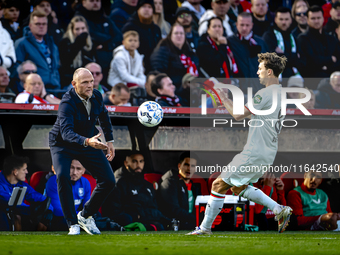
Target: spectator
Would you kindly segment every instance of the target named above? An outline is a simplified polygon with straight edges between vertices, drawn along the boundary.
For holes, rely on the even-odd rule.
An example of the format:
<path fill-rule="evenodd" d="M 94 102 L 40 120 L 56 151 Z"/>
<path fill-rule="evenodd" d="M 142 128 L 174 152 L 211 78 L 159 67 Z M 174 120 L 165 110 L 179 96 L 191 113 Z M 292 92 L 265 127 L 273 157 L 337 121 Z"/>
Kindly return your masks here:
<path fill-rule="evenodd" d="M 180 99 L 175 94 L 175 88 L 176 88 L 172 82 L 172 80 L 166 74 L 162 73 L 161 73 L 157 75 L 156 76 L 151 83 L 151 88 L 153 93 L 157 96 L 155 100 L 158 103 L 162 106 L 179 107 L 181 106 L 180 101 Z"/>
<path fill-rule="evenodd" d="M 193 29 L 192 22 L 193 22 L 192 13 L 188 8 L 184 7 L 179 7 L 181 8 L 178 8 L 175 15 L 176 17 L 176 22 L 183 26 L 185 31 L 185 36 L 187 41 L 193 52 L 196 52 L 198 45 L 199 37 L 198 32 Z"/>
<path fill-rule="evenodd" d="M 71 20 L 63 37 L 59 44 L 60 59 L 61 65 L 60 71 L 61 75 L 61 80 L 62 88 L 69 84 L 73 77 L 73 73 L 77 68 L 82 67 L 91 62 L 95 62 L 95 47 L 93 47 L 93 43 L 89 34 L 89 30 L 88 25 L 84 17 L 80 16 L 74 16 Z"/>
<path fill-rule="evenodd" d="M 299 0 L 295 1 L 292 7 L 291 14 L 295 21 L 296 21 L 297 25 L 291 32 L 295 39 L 302 33 L 306 32 L 308 27 L 307 20 L 307 13 L 309 6 L 307 0 Z"/>
<path fill-rule="evenodd" d="M 100 90 L 98 91 L 103 95 L 109 90 L 104 86 L 100 84 L 103 78 L 103 75 L 101 66 L 99 64 L 92 62 L 90 63 L 89 63 L 84 67 L 87 69 L 91 72 L 93 77 L 94 77 L 94 89 Z"/>
<path fill-rule="evenodd" d="M 304 103 L 301 104 L 307 109 L 314 109 L 315 107 L 316 97 L 313 90 L 308 89 L 311 94 L 311 98 L 308 102 Z M 303 93 L 300 93 L 299 95 L 300 97 L 298 98 L 304 98 L 307 96 Z"/>
<path fill-rule="evenodd" d="M 340 220 L 340 216 L 336 213 L 332 213 L 328 197 L 325 192 L 318 188 L 322 181 L 322 173 L 310 170 L 304 174 L 304 182 L 299 186 L 293 190 L 288 193 L 287 200 L 287 204 L 293 209 L 293 213 L 297 219 L 297 226 L 299 229 L 310 230 L 332 230 L 337 228 L 337 220 Z"/>
<path fill-rule="evenodd" d="M 257 77 L 258 63 L 258 58 L 257 54 L 268 52 L 267 47 L 264 41 L 258 36 L 253 34 L 252 28 L 253 30 L 252 14 L 245 12 L 238 15 L 236 25 L 238 33 L 237 35 L 234 35 L 228 38 L 228 44 L 230 48 L 233 53 L 238 69 L 238 75 L 235 77 L 241 77 L 248 78 L 240 85 L 244 92 L 246 92 L 248 86 L 253 87 L 254 93 L 263 87 L 258 81 Z"/>
<path fill-rule="evenodd" d="M 321 188 L 327 195 L 329 199 L 331 210 L 336 212 L 336 211 L 340 212 L 340 204 L 339 200 L 340 194 L 340 172 L 336 172 L 334 173 L 330 171 L 326 174 L 328 174 L 327 179 L 324 179 L 320 186 L 320 190 Z"/>
<path fill-rule="evenodd" d="M 46 231 L 49 226 L 53 216 L 52 211 L 53 207 L 49 205 L 50 200 L 34 190 L 34 189 L 25 182 L 27 173 L 27 165 L 29 162 L 28 158 L 20 157 L 15 155 L 11 155 L 5 159 L 2 171 L 0 175 L 0 231 L 10 231 L 9 221 L 7 218 L 6 212 L 11 195 L 15 187 L 27 187 L 24 200 L 30 203 L 30 205 L 28 205 L 24 202 L 16 207 L 12 216 L 15 220 L 15 230 L 20 231 L 31 231 L 35 230 Z"/>
<path fill-rule="evenodd" d="M 27 60 L 23 62 L 17 67 L 17 71 L 18 77 L 15 77 L 11 79 L 10 84 L 11 89 L 13 90 L 15 94 L 18 94 L 24 91 L 24 84 L 27 76 L 32 73 L 37 73 L 37 68 L 35 64 L 31 61 L 29 60 Z"/>
<path fill-rule="evenodd" d="M 20 4 L 18 1 L 12 0 L 6 0 L 4 9 L 3 13 L 3 17 L 1 20 L 2 26 L 7 30 L 10 35 L 13 42 L 22 37 L 22 27 L 21 29 L 19 22 L 18 24 L 18 20 L 20 13 Z"/>
<path fill-rule="evenodd" d="M 52 94 L 47 93 L 43 82 L 41 78 L 38 74 L 31 74 L 29 75 L 28 75 L 25 81 L 24 86 L 25 90 L 23 92 L 19 93 L 15 100 L 15 103 L 20 103 L 24 104 L 28 103 L 39 104 L 59 104 L 61 100 L 57 98 Z"/>
<path fill-rule="evenodd" d="M 201 94 L 202 90 L 200 89 L 201 85 L 200 83 L 194 81 L 196 77 L 190 74 L 185 74 L 182 79 L 182 85 L 177 94 L 181 99 L 181 105 L 184 107 L 199 107 L 201 103 Z"/>
<path fill-rule="evenodd" d="M 121 31 L 123 27 L 127 22 L 129 18 L 137 9 L 136 7 L 138 3 L 138 0 L 124 0 L 115 2 L 115 5 L 111 12 L 110 17 L 110 18 L 115 24 L 120 31 Z"/>
<path fill-rule="evenodd" d="M 335 29 L 336 35 L 337 40 L 338 38 L 338 42 L 340 42 L 340 22 L 339 24 L 336 30 Z"/>
<path fill-rule="evenodd" d="M 163 0 L 154 0 L 155 10 L 155 11 L 153 14 L 153 20 L 154 24 L 158 25 L 161 30 L 162 39 L 163 38 L 165 38 L 169 32 L 171 28 L 171 26 L 169 22 L 165 21 L 164 16 L 163 4 Z"/>
<path fill-rule="evenodd" d="M 59 25 L 58 20 L 55 13 L 52 9 L 51 4 L 52 0 L 32 0 L 33 10 L 35 10 L 45 14 L 48 20 L 48 24 L 47 33 L 48 35 L 52 36 L 55 44 L 58 45 L 63 36 L 63 31 Z M 25 22 L 28 23 L 28 20 Z"/>
<path fill-rule="evenodd" d="M 187 43 L 185 39 L 185 32 L 183 26 L 177 23 L 175 23 L 172 27 L 170 32 L 167 37 L 160 42 L 157 47 L 152 54 L 150 58 L 152 69 L 155 70 L 166 73 L 171 79 L 176 87 L 176 90 L 180 89 L 182 77 L 187 73 L 190 73 L 195 76 L 198 76 L 199 61 L 197 56 L 191 49 Z"/>
<path fill-rule="evenodd" d="M 86 202 L 90 199 L 91 193 L 91 187 L 89 181 L 84 177 L 82 177 L 86 170 L 83 166 L 79 161 L 74 159 L 71 163 L 70 169 L 70 173 L 72 184 L 72 188 L 75 208 L 77 213 L 82 210 Z M 52 175 L 48 180 L 46 184 L 46 195 L 51 198 L 51 204 L 53 207 L 53 215 L 54 215 L 51 226 L 52 231 L 68 231 L 68 226 L 63 214 L 59 198 L 57 184 L 57 179 L 56 175 Z"/>
<path fill-rule="evenodd" d="M 208 20 L 209 20 L 213 17 L 219 17 L 222 19 L 223 23 L 224 31 L 223 35 L 227 37 L 232 35 L 234 34 L 230 25 L 230 20 L 227 14 L 229 10 L 230 6 L 230 2 L 227 0 L 212 0 L 211 4 L 212 10 L 207 10 L 204 14 L 199 21 L 199 27 L 198 32 L 201 37 L 204 33 L 206 33 L 208 26 L 207 28 Z"/>
<path fill-rule="evenodd" d="M 16 56 L 14 47 L 13 42 L 10 35 L 7 31 L 7 30 L 3 28 L 2 23 L 0 20 L 0 46 L 1 44 L 0 51 L 0 66 L 2 66 L 6 68 L 9 68 L 13 66 L 16 61 Z M 0 18 L 2 15 L 4 6 L 5 6 L 3 2 L 0 1 Z"/>
<path fill-rule="evenodd" d="M 150 55 L 161 39 L 161 30 L 157 25 L 153 23 L 153 15 L 155 8 L 153 0 L 140 0 L 137 8 L 137 12 L 133 15 L 131 17 L 125 25 L 122 30 L 123 33 L 133 30 L 138 32 L 140 40 L 139 53 L 144 55 L 144 64 L 145 72 L 147 73 L 151 70 L 150 59 Z"/>
<path fill-rule="evenodd" d="M 322 26 L 323 22 L 323 10 L 317 6 L 313 6 L 308 9 L 307 15 L 309 28 L 307 32 L 300 35 L 297 40 L 300 51 L 300 55 L 303 66 L 301 69 L 301 75 L 304 77 L 319 77 L 321 78 L 330 76 L 332 72 L 339 70 L 340 64 L 340 49 L 338 40 L 325 32 Z M 317 84 L 310 83 L 309 88 L 316 89 Z"/>
<path fill-rule="evenodd" d="M 199 23 L 198 22 L 201 18 L 206 12 L 206 10 L 200 3 L 203 1 L 201 0 L 187 0 L 182 3 L 181 7 L 185 7 L 189 9 L 194 15 L 194 18 L 195 22 Z"/>
<path fill-rule="evenodd" d="M 165 216 L 176 219 L 180 221 L 180 230 L 188 230 L 194 228 L 196 225 L 196 218 L 195 201 L 197 196 L 201 194 L 200 185 L 192 182 L 191 178 L 195 172 L 198 157 L 189 152 L 185 152 L 180 155 L 177 169 L 172 169 L 166 172 L 162 177 L 159 192 L 159 201 L 160 207 Z"/>
<path fill-rule="evenodd" d="M 339 1 L 340 0 L 327 0 L 322 6 L 322 8 L 324 12 L 324 23 L 323 25 L 325 26 L 329 18 L 331 17 L 330 12 L 332 8 L 333 3 L 335 3 Z"/>
<path fill-rule="evenodd" d="M 150 71 L 147 76 L 146 79 L 145 87 L 147 94 L 147 100 L 151 100 L 154 101 L 156 97 L 156 96 L 152 91 L 151 84 L 154 78 L 159 74 L 161 73 L 158 71 Z"/>
<path fill-rule="evenodd" d="M 234 72 L 236 73 L 238 72 L 233 55 L 227 43 L 227 39 L 223 35 L 223 29 L 222 20 L 218 17 L 212 17 L 208 22 L 208 28 L 207 32 L 201 36 L 199 44 L 197 53 L 199 58 L 200 65 L 204 70 L 210 77 L 217 77 L 230 78 L 234 76 Z"/>
<path fill-rule="evenodd" d="M 8 85 L 9 85 L 9 77 L 7 71 L 8 70 L 4 67 L 0 66 L 0 93 L 13 93 L 14 95 L 14 92 L 10 89 Z"/>
<path fill-rule="evenodd" d="M 330 79 L 325 79 L 321 80 L 321 81 L 317 88 L 318 92 L 316 96 L 316 108 L 331 109 L 340 109 L 340 72 L 336 71 L 331 74 Z"/>
<path fill-rule="evenodd" d="M 264 193 L 278 203 L 285 206 L 286 205 L 286 201 L 284 193 L 284 184 L 282 180 L 278 178 L 272 173 L 266 172 L 262 178 L 260 178 L 258 182 L 254 184 L 254 187 L 261 189 L 263 193 Z M 277 230 L 277 221 L 273 220 L 275 215 L 270 209 L 259 204 L 255 204 L 255 220 L 259 226 L 259 230 Z"/>
<path fill-rule="evenodd" d="M 324 28 L 326 32 L 333 36 L 337 38 L 337 35 L 335 30 L 338 28 L 340 21 L 340 3 L 339 1 L 332 4 L 332 8 L 330 11 L 330 13 L 331 17 L 329 18 L 327 23 Z"/>
<path fill-rule="evenodd" d="M 100 0 L 95 1 L 91 0 L 83 0 L 79 10 L 76 14 L 83 16 L 86 20 L 88 24 L 89 28 L 89 32 L 91 36 L 94 46 L 97 50 L 97 63 L 102 67 L 103 79 L 106 85 L 107 80 L 107 76 L 109 69 L 113 50 L 121 44 L 122 38 L 122 34 L 113 21 L 108 17 L 104 15 L 104 11 L 102 7 L 102 1 Z"/>
<path fill-rule="evenodd" d="M 275 18 L 273 26 L 267 31 L 263 34 L 263 39 L 267 45 L 270 52 L 276 52 L 280 56 L 284 55 L 287 59 L 287 63 L 285 68 L 282 74 L 281 74 L 283 78 L 288 78 L 294 75 L 299 75 L 298 69 L 300 66 L 300 61 L 298 57 L 297 48 L 295 40 L 293 36 L 290 32 L 290 27 L 292 23 L 292 17 L 291 19 L 290 9 L 283 7 L 279 7 L 275 14 Z"/>
<path fill-rule="evenodd" d="M 37 65 L 37 73 L 41 76 L 43 81 L 45 85 L 48 90 L 60 89 L 59 62 L 59 54 L 58 47 L 54 43 L 52 37 L 47 34 L 47 26 L 48 22 L 47 18 L 44 13 L 37 11 L 33 11 L 30 16 L 30 25 L 29 23 L 30 30 L 24 37 L 16 41 L 15 45 L 15 49 L 17 57 L 17 66 L 26 60 L 30 60 Z"/>
<path fill-rule="evenodd" d="M 245 11 L 242 5 L 240 0 L 229 0 L 230 4 L 230 8 L 227 14 L 229 18 L 231 23 L 236 25 L 237 19 L 238 14 L 239 14 Z"/>
<path fill-rule="evenodd" d="M 266 0 L 252 0 L 252 8 L 251 8 L 253 19 L 253 31 L 254 35 L 256 35 L 262 37 L 265 32 L 269 29 L 271 24 L 271 20 L 268 11 L 268 5 Z"/>
<path fill-rule="evenodd" d="M 122 83 L 126 84 L 129 88 L 143 87 L 145 86 L 146 78 L 144 74 L 143 61 L 143 56 L 141 56 L 137 50 L 139 47 L 139 34 L 135 31 L 126 31 L 123 36 L 123 45 L 116 48 L 113 52 L 113 59 L 111 62 L 110 69 L 108 77 L 108 84 L 113 87 L 118 83 Z"/>
<path fill-rule="evenodd" d="M 115 171 L 115 177 L 117 181 L 116 187 L 108 198 L 103 206 L 103 214 L 105 214 L 115 221 L 124 226 L 133 222 L 140 222 L 144 224 L 147 230 L 164 230 L 169 223 L 170 222 L 158 209 L 155 190 L 152 184 L 145 180 L 143 172 L 144 168 L 144 155 L 137 151 L 133 151 L 127 156 L 123 166 Z"/>
<path fill-rule="evenodd" d="M 293 76 L 289 78 L 287 83 L 287 87 L 291 87 L 304 88 L 304 81 L 302 77 L 294 76 Z M 300 93 L 298 92 L 287 92 L 287 98 L 290 99 L 296 99 L 300 98 Z M 296 105 L 294 104 L 289 104 L 288 103 L 287 108 L 296 108 Z"/>
<path fill-rule="evenodd" d="M 104 104 L 107 105 L 126 106 L 131 106 L 130 99 L 130 90 L 127 85 L 126 85 L 122 83 L 119 83 L 112 87 L 111 92 L 112 93 L 106 93 L 104 97 Z"/>

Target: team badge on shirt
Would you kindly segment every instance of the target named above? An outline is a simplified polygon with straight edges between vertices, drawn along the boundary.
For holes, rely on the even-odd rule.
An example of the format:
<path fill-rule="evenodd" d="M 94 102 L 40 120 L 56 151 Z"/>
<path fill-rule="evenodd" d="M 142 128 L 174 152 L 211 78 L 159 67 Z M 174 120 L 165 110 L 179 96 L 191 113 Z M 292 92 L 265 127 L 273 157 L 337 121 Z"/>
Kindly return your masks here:
<path fill-rule="evenodd" d="M 254 98 L 254 103 L 257 104 L 261 103 L 262 99 L 263 98 L 259 95 L 256 95 Z"/>
<path fill-rule="evenodd" d="M 80 197 L 84 196 L 84 189 L 83 188 L 79 188 L 78 191 L 78 193 Z"/>

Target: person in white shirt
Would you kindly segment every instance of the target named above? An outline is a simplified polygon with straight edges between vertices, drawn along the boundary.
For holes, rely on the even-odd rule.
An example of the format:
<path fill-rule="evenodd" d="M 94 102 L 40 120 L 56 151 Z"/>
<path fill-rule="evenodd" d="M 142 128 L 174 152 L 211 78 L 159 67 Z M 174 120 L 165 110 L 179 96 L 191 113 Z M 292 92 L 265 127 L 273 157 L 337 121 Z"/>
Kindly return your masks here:
<path fill-rule="evenodd" d="M 221 99 L 223 105 L 234 118 L 239 121 L 250 117 L 252 121 L 257 120 L 256 122 L 265 123 L 261 126 L 253 125 L 249 127 L 248 139 L 243 151 L 235 156 L 226 171 L 223 171 L 219 177 L 213 182 L 211 194 L 206 207 L 205 216 L 200 226 L 187 235 L 193 235 L 212 234 L 211 227 L 213 222 L 222 209 L 227 190 L 231 189 L 234 193 L 254 202 L 266 206 L 276 215 L 275 217 L 278 222 L 278 229 L 279 233 L 283 232 L 287 226 L 292 210 L 290 207 L 280 205 L 265 194 L 259 189 L 247 184 L 257 182 L 259 179 L 273 162 L 277 153 L 278 143 L 278 136 L 282 128 L 281 123 L 284 117 L 281 114 L 281 86 L 279 83 L 278 77 L 284 70 L 287 60 L 284 56 L 280 57 L 275 53 L 261 53 L 259 56 L 259 65 L 257 73 L 260 79 L 260 83 L 266 87 L 258 91 L 255 95 L 253 99 L 252 107 L 245 105 L 243 114 L 234 114 L 233 103 L 221 89 L 216 90 Z M 263 110 L 271 109 L 275 102 L 273 102 L 273 90 L 276 90 L 276 107 L 273 113 L 266 115 L 255 115 L 248 109 Z M 269 121 L 265 121 L 275 119 L 277 122 Z"/>

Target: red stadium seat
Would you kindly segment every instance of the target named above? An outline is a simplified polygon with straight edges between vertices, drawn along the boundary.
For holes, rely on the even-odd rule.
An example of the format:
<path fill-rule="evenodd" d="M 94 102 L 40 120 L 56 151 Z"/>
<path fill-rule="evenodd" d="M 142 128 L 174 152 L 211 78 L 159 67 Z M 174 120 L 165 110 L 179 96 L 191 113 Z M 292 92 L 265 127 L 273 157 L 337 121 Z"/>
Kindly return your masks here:
<path fill-rule="evenodd" d="M 30 183 L 29 183 L 31 187 L 35 190 L 39 192 L 42 192 L 39 190 L 37 190 L 38 185 L 42 182 L 44 182 L 46 185 L 46 181 L 45 176 L 50 172 L 44 171 L 39 171 L 34 173 L 33 173 L 30 179 Z"/>
<path fill-rule="evenodd" d="M 193 174 L 192 178 L 191 176 L 191 180 L 194 182 L 192 183 L 199 183 L 201 187 L 201 194 L 204 195 L 208 195 L 210 194 L 205 179 L 200 176 L 196 174 Z"/>
<path fill-rule="evenodd" d="M 215 179 L 221 174 L 220 172 L 216 172 L 212 174 L 211 175 L 208 180 L 208 187 L 210 193 L 212 185 L 212 184 Z M 233 194 L 231 190 L 229 189 L 226 194 L 227 195 L 231 195 Z"/>
<path fill-rule="evenodd" d="M 304 180 L 304 174 L 302 173 L 295 173 L 285 172 L 287 173 L 283 173 L 280 177 L 284 184 L 285 196 L 287 197 L 289 191 L 302 184 Z"/>
<path fill-rule="evenodd" d="M 91 189 L 91 195 L 93 191 L 97 184 L 96 181 L 91 175 L 87 174 L 83 174 L 82 177 L 86 178 L 90 183 Z"/>
<path fill-rule="evenodd" d="M 153 184 L 154 189 L 157 190 L 159 186 L 159 182 L 162 176 L 162 174 L 156 173 L 148 173 L 144 174 L 144 179 L 152 184 Z"/>

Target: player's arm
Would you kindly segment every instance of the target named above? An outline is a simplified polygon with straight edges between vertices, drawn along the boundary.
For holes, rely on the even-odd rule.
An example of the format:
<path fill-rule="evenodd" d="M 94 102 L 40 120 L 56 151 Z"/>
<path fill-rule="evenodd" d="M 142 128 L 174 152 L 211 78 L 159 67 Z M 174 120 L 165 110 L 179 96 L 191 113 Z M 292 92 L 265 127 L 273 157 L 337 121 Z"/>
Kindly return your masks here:
<path fill-rule="evenodd" d="M 227 110 L 234 118 L 234 119 L 238 121 L 247 118 L 251 118 L 252 113 L 251 113 L 247 107 L 244 107 L 244 113 L 240 115 L 234 114 L 233 111 L 233 101 L 230 99 L 228 97 L 227 93 L 226 93 L 220 89 L 216 89 L 217 92 L 221 99 L 222 103 Z"/>

